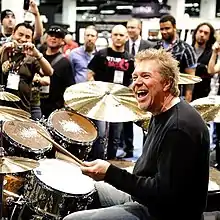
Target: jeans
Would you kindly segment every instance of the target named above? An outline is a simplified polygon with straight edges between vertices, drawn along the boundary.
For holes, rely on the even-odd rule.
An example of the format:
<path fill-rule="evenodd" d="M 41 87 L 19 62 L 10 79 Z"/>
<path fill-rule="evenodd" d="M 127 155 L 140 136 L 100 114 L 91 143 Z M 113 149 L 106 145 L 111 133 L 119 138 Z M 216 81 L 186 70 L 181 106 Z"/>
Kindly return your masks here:
<path fill-rule="evenodd" d="M 107 146 L 107 126 L 106 122 L 102 121 L 94 120 L 93 121 L 96 126 L 98 130 L 98 137 L 94 144 L 93 143 L 92 149 L 88 157 L 88 160 L 103 159 L 105 159 L 106 152 Z"/>
<path fill-rule="evenodd" d="M 37 106 L 31 106 L 31 118 L 34 120 L 40 120 L 42 116 L 41 107 L 36 105 Z"/>
<path fill-rule="evenodd" d="M 96 187 L 102 208 L 98 209 L 90 210 L 79 211 L 71 214 L 64 218 L 63 220 L 154 220 L 154 218 L 150 216 L 147 207 L 138 203 L 133 201 L 130 195 L 121 191 L 106 183 L 102 182 L 98 182 L 94 185 Z"/>

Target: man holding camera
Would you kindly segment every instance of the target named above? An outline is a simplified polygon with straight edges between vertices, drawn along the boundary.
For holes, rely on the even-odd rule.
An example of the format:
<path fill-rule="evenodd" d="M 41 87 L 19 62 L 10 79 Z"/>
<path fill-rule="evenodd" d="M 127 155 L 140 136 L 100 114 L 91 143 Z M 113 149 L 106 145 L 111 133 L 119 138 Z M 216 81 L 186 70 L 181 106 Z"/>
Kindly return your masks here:
<path fill-rule="evenodd" d="M 30 112 L 30 104 L 32 81 L 35 73 L 39 73 L 42 75 L 49 75 L 49 76 L 53 74 L 53 70 L 50 64 L 36 48 L 34 44 L 32 43 L 34 31 L 32 26 L 27 23 L 18 23 L 15 27 L 11 37 L 13 41 L 5 43 L 0 49 L 1 63 L 2 68 L 1 77 L 1 84 L 5 86 L 5 90 L 18 96 L 21 100 L 17 103 L 5 103 L 11 106 L 20 108 L 26 111 Z"/>
<path fill-rule="evenodd" d="M 1 21 L 2 29 L 0 35 L 0 42 L 1 46 L 2 44 L 11 40 L 11 36 L 15 27 L 16 21 L 15 15 L 10 9 L 6 9 L 1 12 Z M 38 39 L 42 36 L 43 32 L 43 25 L 41 20 L 39 11 L 35 1 L 34 0 L 30 0 L 29 3 L 29 9 L 28 11 L 32 13 L 35 17 L 35 28 L 33 38 L 34 40 Z"/>

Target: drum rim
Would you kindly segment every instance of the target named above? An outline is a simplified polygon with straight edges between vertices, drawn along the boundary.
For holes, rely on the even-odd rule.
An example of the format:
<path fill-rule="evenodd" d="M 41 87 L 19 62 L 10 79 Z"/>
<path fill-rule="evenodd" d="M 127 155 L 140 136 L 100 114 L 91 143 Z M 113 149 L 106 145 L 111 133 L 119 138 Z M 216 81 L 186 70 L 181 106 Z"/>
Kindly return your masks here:
<path fill-rule="evenodd" d="M 63 109 L 58 109 L 52 112 L 49 116 L 47 120 L 47 122 L 50 132 L 54 132 L 55 133 L 59 136 L 66 140 L 66 142 L 70 143 L 71 144 L 85 145 L 87 146 L 91 145 L 98 139 L 99 133 L 98 127 L 96 126 L 94 122 L 90 119 L 84 116 L 69 108 L 61 108 Z M 79 141 L 68 138 L 61 133 L 53 126 L 52 119 L 55 114 L 62 111 L 65 112 L 70 112 L 75 114 L 85 119 L 93 126 L 96 131 L 96 137 L 92 140 L 87 142 Z"/>

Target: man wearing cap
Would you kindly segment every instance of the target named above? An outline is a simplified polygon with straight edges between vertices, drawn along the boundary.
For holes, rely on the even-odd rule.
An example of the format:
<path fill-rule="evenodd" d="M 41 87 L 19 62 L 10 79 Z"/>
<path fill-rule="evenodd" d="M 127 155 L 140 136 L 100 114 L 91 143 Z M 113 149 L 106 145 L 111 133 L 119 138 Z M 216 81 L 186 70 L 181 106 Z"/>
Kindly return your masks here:
<path fill-rule="evenodd" d="M 15 15 L 10 9 L 6 9 L 1 12 L 1 21 L 2 29 L 0 35 L 0 44 L 2 44 L 5 42 L 9 41 L 16 23 L 16 20 Z M 43 25 L 41 20 L 39 11 L 37 6 L 34 0 L 30 0 L 30 7 L 29 11 L 35 16 L 35 27 L 33 39 L 38 39 L 42 36 L 43 32 Z"/>
<path fill-rule="evenodd" d="M 53 67 L 54 71 L 53 75 L 49 78 L 50 85 L 42 88 L 42 92 L 41 105 L 42 114 L 47 118 L 54 110 L 64 107 L 64 101 L 63 96 L 65 89 L 75 83 L 74 76 L 72 73 L 72 69 L 70 63 L 66 57 L 64 57 L 60 50 L 64 43 L 64 39 L 65 35 L 64 31 L 61 27 L 57 26 L 51 26 L 47 32 L 47 36 L 46 40 L 47 48 L 43 55 L 48 61 L 51 65 Z M 41 82 L 41 78 L 39 78 L 39 82 Z"/>

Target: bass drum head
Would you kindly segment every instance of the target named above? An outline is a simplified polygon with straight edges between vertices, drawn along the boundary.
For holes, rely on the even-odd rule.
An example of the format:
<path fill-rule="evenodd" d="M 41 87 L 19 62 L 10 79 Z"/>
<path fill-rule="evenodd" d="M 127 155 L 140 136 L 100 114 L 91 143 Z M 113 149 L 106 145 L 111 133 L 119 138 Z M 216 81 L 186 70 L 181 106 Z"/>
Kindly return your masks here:
<path fill-rule="evenodd" d="M 21 121 L 14 120 L 12 121 L 8 121 L 4 122 L 3 127 L 3 131 L 6 136 L 13 141 L 24 147 L 28 150 L 35 152 L 40 151 L 44 152 L 52 148 L 52 144 L 38 133 L 37 131 L 39 131 L 43 133 L 48 136 L 50 136 L 48 132 L 45 131 L 41 126 L 34 122 L 30 121 L 21 122 Z"/>
<path fill-rule="evenodd" d="M 94 185 L 94 181 L 89 177 L 82 174 L 81 169 L 72 163 L 70 163 L 57 159 L 45 159 L 38 162 L 40 162 L 40 166 L 35 169 L 34 168 L 34 173 L 37 178 L 43 183 L 54 190 L 64 193 L 70 194 L 73 195 L 85 195 L 91 192 L 95 189 Z"/>
<path fill-rule="evenodd" d="M 86 118 L 78 114 L 71 111 L 61 110 L 60 110 L 53 112 L 49 117 L 49 125 L 64 137 L 69 139 L 75 142 L 78 142 L 82 144 L 90 143 L 95 141 L 98 135 L 98 132 L 96 128 L 92 122 Z"/>

